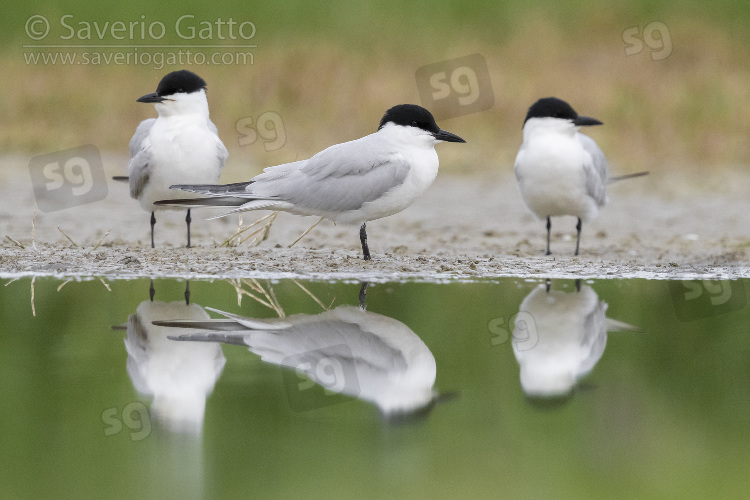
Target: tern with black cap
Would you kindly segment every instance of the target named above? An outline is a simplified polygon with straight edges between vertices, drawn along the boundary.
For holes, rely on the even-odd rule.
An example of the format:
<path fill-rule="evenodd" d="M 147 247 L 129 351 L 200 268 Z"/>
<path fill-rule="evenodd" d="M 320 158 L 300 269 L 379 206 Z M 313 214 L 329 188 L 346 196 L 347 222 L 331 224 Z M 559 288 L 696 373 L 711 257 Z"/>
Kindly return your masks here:
<path fill-rule="evenodd" d="M 523 125 L 523 142 L 518 152 L 515 163 L 515 172 L 523 199 L 528 208 L 539 218 L 546 219 L 547 235 L 546 255 L 550 255 L 551 216 L 573 216 L 578 218 L 575 255 L 579 255 L 582 222 L 587 222 L 597 215 L 599 209 L 607 202 L 606 185 L 616 180 L 644 175 L 648 172 L 642 172 L 608 179 L 608 161 L 594 140 L 578 131 L 580 127 L 602 125 L 602 121 L 586 116 L 580 116 L 566 101 L 552 97 L 537 100 L 529 109 Z"/>
<path fill-rule="evenodd" d="M 191 185 L 182 183 L 171 188 L 205 195 L 205 198 L 158 201 L 157 206 L 167 205 L 187 208 L 209 206 L 234 208 L 229 213 L 263 209 L 283 211 L 299 215 L 323 217 L 337 223 L 359 225 L 364 260 L 370 260 L 366 231 L 366 222 L 398 213 L 412 204 L 432 183 L 438 172 L 438 157 L 434 147 L 439 142 L 465 142 L 462 138 L 439 128 L 430 112 L 424 108 L 410 103 L 391 107 L 383 117 L 376 132 L 361 138 L 329 147 L 308 159 L 266 168 L 263 173 L 246 182 L 224 185 Z"/>
<path fill-rule="evenodd" d="M 229 155 L 218 135 L 216 126 L 209 118 L 209 110 L 206 95 L 206 82 L 196 74 L 186 70 L 170 72 L 160 82 L 155 92 L 140 97 L 137 102 L 154 104 L 159 117 L 141 121 L 129 145 L 131 159 L 128 165 L 128 178 L 120 177 L 116 180 L 129 180 L 131 197 L 138 200 L 142 208 L 151 213 L 151 247 L 154 247 L 155 210 L 168 209 L 175 207 L 153 204 L 157 201 L 177 197 L 176 193 L 168 188 L 175 183 L 217 183 L 220 171 Z M 191 213 L 188 206 L 186 219 L 187 229 L 187 247 L 191 247 L 190 236 Z"/>

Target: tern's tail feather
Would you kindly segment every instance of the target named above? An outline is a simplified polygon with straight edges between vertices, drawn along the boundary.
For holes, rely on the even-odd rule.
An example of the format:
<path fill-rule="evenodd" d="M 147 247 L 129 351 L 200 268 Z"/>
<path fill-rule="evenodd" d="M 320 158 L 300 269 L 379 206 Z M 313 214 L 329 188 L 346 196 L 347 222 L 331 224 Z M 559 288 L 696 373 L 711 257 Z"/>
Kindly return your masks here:
<path fill-rule="evenodd" d="M 607 179 L 607 183 L 610 184 L 619 181 L 632 178 L 648 175 L 650 173 L 647 171 L 643 171 L 641 172 L 640 172 L 629 174 L 618 176 L 610 177 Z"/>
<path fill-rule="evenodd" d="M 638 327 L 616 320 L 610 318 L 606 318 L 606 327 L 607 331 L 641 331 Z"/>
<path fill-rule="evenodd" d="M 292 326 L 291 322 L 279 320 L 266 320 L 247 317 L 231 313 L 210 307 L 206 307 L 207 310 L 223 315 L 225 318 L 218 319 L 196 320 L 164 320 L 152 321 L 153 325 L 157 326 L 190 329 L 203 329 L 213 331 L 245 331 L 246 333 L 252 331 L 262 331 L 281 330 L 286 329 Z"/>
<path fill-rule="evenodd" d="M 249 346 L 244 340 L 246 335 L 236 333 L 234 334 L 230 334 L 218 332 L 200 332 L 202 333 L 188 334 L 176 336 L 168 336 L 167 338 L 171 340 L 180 341 L 216 342 L 218 342 L 235 345 Z"/>
<path fill-rule="evenodd" d="M 215 207 L 230 207 L 235 209 L 223 214 L 209 219 L 220 218 L 238 212 L 270 208 L 277 204 L 281 201 L 274 197 L 259 197 L 247 191 L 247 187 L 255 181 L 221 185 L 172 185 L 169 189 L 180 190 L 208 195 L 204 198 L 159 200 L 153 203 L 158 206 L 168 206 L 184 208 Z"/>
<path fill-rule="evenodd" d="M 180 190 L 197 193 L 218 196 L 234 195 L 241 196 L 239 195 L 249 196 L 246 187 L 254 182 L 252 181 L 220 185 L 203 184 L 187 185 L 174 185 L 170 186 L 170 189 Z"/>
<path fill-rule="evenodd" d="M 207 198 L 179 199 L 159 200 L 154 202 L 154 205 L 161 206 L 171 206 L 185 208 L 214 207 L 239 207 L 246 203 L 250 200 L 244 198 L 230 197 L 211 197 Z"/>
<path fill-rule="evenodd" d="M 248 334 L 252 332 L 248 327 L 232 319 L 211 319 L 209 320 L 177 320 L 155 321 L 151 322 L 156 326 L 167 327 L 178 329 L 192 329 L 203 330 L 198 332 L 168 336 L 169 339 L 179 341 L 219 342 L 230 344 L 247 346 L 245 339 Z"/>
<path fill-rule="evenodd" d="M 176 320 L 152 321 L 152 325 L 164 327 L 177 328 L 198 329 L 216 331 L 231 331 L 246 330 L 247 328 L 243 325 L 233 320 L 219 319 L 221 320 L 201 320 L 197 321 L 193 320 Z"/>

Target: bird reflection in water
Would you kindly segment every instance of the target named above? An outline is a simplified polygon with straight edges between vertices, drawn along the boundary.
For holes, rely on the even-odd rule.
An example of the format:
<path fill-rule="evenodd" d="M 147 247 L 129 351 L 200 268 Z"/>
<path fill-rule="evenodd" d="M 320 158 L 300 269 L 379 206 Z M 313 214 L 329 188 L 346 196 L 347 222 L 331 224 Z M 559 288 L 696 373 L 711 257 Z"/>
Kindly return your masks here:
<path fill-rule="evenodd" d="M 125 343 L 128 356 L 127 370 L 135 388 L 139 393 L 153 398 L 150 409 L 151 418 L 171 431 L 199 434 L 202 430 L 206 401 L 222 371 L 226 360 L 218 344 L 179 343 L 168 339 L 171 329 L 155 325 L 155 321 L 167 321 L 179 318 L 193 321 L 210 319 L 208 315 L 200 305 L 189 303 L 189 282 L 186 288 L 184 301 L 167 302 L 153 301 L 154 291 L 152 280 L 150 291 L 150 299 L 139 304 L 135 314 L 129 315 Z"/>
<path fill-rule="evenodd" d="M 434 356 L 420 338 L 404 324 L 392 318 L 367 311 L 364 305 L 367 283 L 360 290 L 360 306 L 341 306 L 316 314 L 300 314 L 274 319 L 257 319 L 208 308 L 224 317 L 223 319 L 183 318 L 178 321 L 156 321 L 155 325 L 174 328 L 170 338 L 186 342 L 175 342 L 192 345 L 201 342 L 243 345 L 266 362 L 292 369 L 308 378 L 307 384 L 317 384 L 330 393 L 342 394 L 375 404 L 386 419 L 396 421 L 406 420 L 429 413 L 436 402 L 447 397 L 439 396 L 433 388 L 436 376 L 436 364 Z M 200 332 L 179 332 L 177 328 L 201 329 Z M 324 405 L 312 403 L 307 409 Z M 289 394 L 291 406 L 294 395 Z M 306 384 L 298 384 L 303 391 Z"/>
<path fill-rule="evenodd" d="M 522 302 L 514 323 L 513 350 L 520 367 L 520 382 L 525 395 L 535 402 L 560 403 L 568 401 L 580 380 L 591 372 L 602 356 L 607 342 L 607 331 L 626 330 L 637 330 L 632 325 L 606 318 L 607 303 L 598 299 L 597 293 L 590 287 L 576 280 L 576 291 L 551 290 L 551 283 L 548 279 L 546 284 L 540 284 Z"/>

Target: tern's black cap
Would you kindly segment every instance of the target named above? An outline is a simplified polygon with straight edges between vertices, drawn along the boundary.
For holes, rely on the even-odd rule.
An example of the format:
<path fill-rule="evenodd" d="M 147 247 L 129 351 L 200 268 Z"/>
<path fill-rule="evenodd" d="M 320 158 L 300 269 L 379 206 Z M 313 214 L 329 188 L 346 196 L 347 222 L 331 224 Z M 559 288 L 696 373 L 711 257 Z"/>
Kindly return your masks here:
<path fill-rule="evenodd" d="M 194 73 L 187 70 L 178 70 L 170 73 L 163 77 L 158 86 L 156 92 L 141 97 L 136 101 L 148 103 L 162 102 L 164 97 L 178 93 L 191 93 L 206 88 L 207 84 L 203 79 Z"/>
<path fill-rule="evenodd" d="M 161 96 L 165 96 L 177 93 L 191 93 L 206 88 L 207 84 L 199 75 L 187 70 L 179 70 L 167 74 L 159 83 L 156 93 Z"/>
<path fill-rule="evenodd" d="M 382 119 L 378 128 L 379 129 L 389 122 L 399 125 L 408 126 L 414 126 L 430 132 L 437 132 L 440 130 L 436 123 L 432 114 L 426 109 L 420 106 L 412 104 L 401 104 L 388 109 Z"/>
<path fill-rule="evenodd" d="M 537 100 L 528 110 L 524 123 L 532 118 L 556 118 L 569 120 L 578 126 L 585 126 L 600 125 L 603 123 L 593 118 L 581 116 L 566 102 L 560 99 L 553 97 L 548 97 Z"/>
<path fill-rule="evenodd" d="M 410 104 L 401 104 L 388 109 L 379 124 L 378 131 L 388 123 L 393 123 L 397 125 L 416 127 L 431 133 L 436 139 L 449 142 L 467 142 L 456 135 L 440 129 L 436 123 L 432 114 L 426 109 L 418 105 Z"/>

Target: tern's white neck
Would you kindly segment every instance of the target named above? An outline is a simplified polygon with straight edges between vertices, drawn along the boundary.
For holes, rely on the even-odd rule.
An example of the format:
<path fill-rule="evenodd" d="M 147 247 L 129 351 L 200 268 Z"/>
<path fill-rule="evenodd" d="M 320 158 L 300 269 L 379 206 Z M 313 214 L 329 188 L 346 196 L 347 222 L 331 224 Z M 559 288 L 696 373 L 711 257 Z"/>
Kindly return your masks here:
<path fill-rule="evenodd" d="M 434 136 L 429 132 L 417 127 L 399 125 L 389 122 L 376 133 L 396 143 L 399 143 L 405 146 L 428 148 L 433 148 L 436 143 L 441 141 L 436 141 Z"/>
<path fill-rule="evenodd" d="M 548 117 L 544 118 L 531 118 L 524 123 L 523 132 L 524 142 L 537 136 L 553 134 L 558 134 L 566 136 L 573 137 L 579 128 L 569 120 L 565 119 Z"/>
<path fill-rule="evenodd" d="M 160 117 L 197 115 L 208 119 L 209 111 L 205 90 L 201 89 L 200 91 L 189 93 L 178 93 L 167 97 L 163 102 L 154 105 Z"/>

